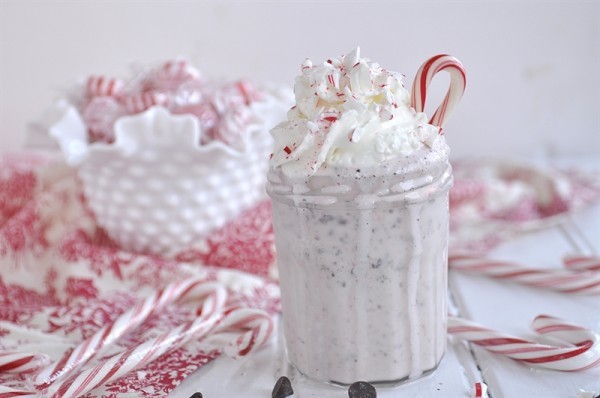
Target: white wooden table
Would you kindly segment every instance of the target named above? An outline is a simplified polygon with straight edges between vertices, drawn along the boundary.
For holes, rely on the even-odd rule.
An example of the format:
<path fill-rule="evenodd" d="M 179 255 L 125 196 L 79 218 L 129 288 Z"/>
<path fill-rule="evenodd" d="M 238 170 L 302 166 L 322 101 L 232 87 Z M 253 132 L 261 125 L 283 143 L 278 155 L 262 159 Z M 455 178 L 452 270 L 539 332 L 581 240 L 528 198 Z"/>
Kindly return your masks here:
<path fill-rule="evenodd" d="M 583 372 L 573 373 L 539 370 L 487 352 L 477 347 L 470 349 L 465 345 L 450 339 L 447 353 L 438 369 L 431 376 L 390 389 L 378 388 L 378 397 L 385 398 L 416 397 L 470 397 L 475 380 L 488 383 L 490 396 L 494 398 L 577 398 L 579 390 L 600 393 L 600 367 Z M 492 328 L 527 338 L 535 338 L 529 326 L 532 319 L 539 314 L 554 315 L 600 332 L 600 296 L 575 296 L 526 287 L 503 281 L 451 272 L 449 282 L 451 295 L 460 315 Z M 221 357 L 200 369 L 184 381 L 171 396 L 177 398 L 187 398 L 198 390 L 207 398 L 271 398 L 271 391 L 277 378 L 286 374 L 292 381 L 297 397 L 341 398 L 349 396 L 344 388 L 320 385 L 307 380 L 292 369 L 285 360 L 280 337 L 275 336 L 271 344 L 255 355 L 238 360 Z M 533 267 L 561 267 L 561 257 L 569 253 L 600 254 L 600 203 L 563 220 L 560 224 L 504 243 L 493 250 L 488 256 L 496 259 L 517 261 Z M 600 161 L 594 158 L 587 166 L 600 167 Z"/>

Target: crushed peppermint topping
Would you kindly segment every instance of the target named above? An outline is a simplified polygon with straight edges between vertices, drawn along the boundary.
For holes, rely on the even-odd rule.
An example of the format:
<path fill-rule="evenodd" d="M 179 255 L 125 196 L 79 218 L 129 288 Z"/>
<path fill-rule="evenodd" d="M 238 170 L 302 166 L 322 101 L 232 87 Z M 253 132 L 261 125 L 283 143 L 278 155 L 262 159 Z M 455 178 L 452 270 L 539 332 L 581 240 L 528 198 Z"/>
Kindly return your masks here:
<path fill-rule="evenodd" d="M 390 159 L 408 155 L 425 147 L 431 147 L 434 141 L 439 139 L 438 128 L 429 124 L 425 114 L 416 112 L 410 105 L 410 95 L 403 83 L 403 75 L 383 68 L 378 64 L 361 57 L 358 48 L 344 56 L 329 59 L 321 64 L 314 64 L 308 59 L 301 64 L 301 73 L 296 79 L 294 89 L 296 105 L 288 111 L 288 119 L 271 130 L 277 148 L 294 148 L 290 153 L 286 150 L 274 154 L 270 164 L 274 167 L 281 167 L 286 174 L 311 176 L 323 165 L 354 166 L 373 166 Z"/>

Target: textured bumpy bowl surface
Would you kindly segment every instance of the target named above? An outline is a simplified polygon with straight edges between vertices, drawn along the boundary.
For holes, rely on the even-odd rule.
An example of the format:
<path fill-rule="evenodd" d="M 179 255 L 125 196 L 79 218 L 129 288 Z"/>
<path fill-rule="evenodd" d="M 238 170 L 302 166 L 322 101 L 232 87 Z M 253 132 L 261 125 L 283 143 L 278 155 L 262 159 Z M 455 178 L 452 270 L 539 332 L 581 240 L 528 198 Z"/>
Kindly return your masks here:
<path fill-rule="evenodd" d="M 200 130 L 196 119 L 189 115 L 173 115 L 164 108 L 154 107 L 141 114 L 120 118 L 115 125 L 115 142 L 111 144 L 100 143 L 88 144 L 85 129 L 75 110 L 70 107 L 50 130 L 52 135 L 58 141 L 69 164 L 77 167 L 87 201 L 98 222 L 123 249 L 155 254 L 168 255 L 176 253 L 204 236 L 213 229 L 221 226 L 264 196 L 265 177 L 271 145 L 268 122 L 251 125 L 243 138 L 244 144 L 241 151 L 216 141 L 200 146 Z"/>

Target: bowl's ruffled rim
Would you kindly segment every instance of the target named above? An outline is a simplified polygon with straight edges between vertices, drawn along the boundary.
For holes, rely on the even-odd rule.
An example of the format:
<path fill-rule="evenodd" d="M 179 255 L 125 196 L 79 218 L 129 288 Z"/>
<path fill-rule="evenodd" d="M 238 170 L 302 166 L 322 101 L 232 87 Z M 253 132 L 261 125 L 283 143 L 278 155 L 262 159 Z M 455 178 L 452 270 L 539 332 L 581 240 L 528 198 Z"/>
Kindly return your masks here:
<path fill-rule="evenodd" d="M 58 144 L 69 166 L 78 167 L 96 154 L 119 153 L 124 156 L 134 153 L 138 145 L 144 140 L 146 144 L 154 138 L 155 142 L 168 142 L 194 149 L 198 154 L 219 153 L 231 157 L 240 157 L 255 149 L 255 134 L 266 133 L 284 118 L 291 105 L 289 92 L 282 88 L 275 90 L 264 91 L 264 97 L 250 106 L 253 119 L 248 125 L 246 133 L 242 134 L 239 149 L 216 139 L 202 145 L 200 141 L 202 131 L 196 118 L 189 114 L 174 115 L 166 108 L 156 106 L 138 114 L 122 116 L 115 121 L 115 139 L 114 143 L 97 142 L 89 143 L 87 128 L 80 113 L 75 106 L 64 99 L 60 100 L 52 106 L 35 126 L 47 131 L 48 136 Z M 141 122 L 151 127 L 153 123 L 166 123 L 176 128 L 182 128 L 175 138 L 172 133 L 167 137 L 153 129 L 141 128 L 130 128 Z"/>

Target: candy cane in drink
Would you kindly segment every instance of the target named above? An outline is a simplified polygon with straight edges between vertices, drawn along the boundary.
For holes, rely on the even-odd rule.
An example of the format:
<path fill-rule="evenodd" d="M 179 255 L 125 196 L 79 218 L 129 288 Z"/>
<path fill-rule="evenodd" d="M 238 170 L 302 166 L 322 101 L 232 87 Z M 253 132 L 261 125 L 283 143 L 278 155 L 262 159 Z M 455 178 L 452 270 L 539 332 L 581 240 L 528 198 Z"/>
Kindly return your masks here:
<path fill-rule="evenodd" d="M 226 300 L 226 291 L 214 283 L 210 283 L 197 279 L 178 282 L 169 285 L 160 291 L 152 295 L 118 317 L 114 322 L 103 327 L 92 336 L 81 343 L 59 360 L 47 366 L 36 375 L 33 380 L 38 389 L 43 389 L 47 387 L 58 379 L 65 377 L 92 358 L 98 355 L 102 350 L 141 325 L 150 317 L 161 311 L 167 306 L 180 299 L 195 300 L 202 299 L 210 293 L 214 294 L 218 300 L 214 301 L 215 307 L 208 307 L 203 310 L 215 313 L 219 307 L 223 307 Z"/>
<path fill-rule="evenodd" d="M 411 100 L 411 106 L 418 112 L 424 112 L 425 105 L 428 87 L 435 74 L 441 71 L 445 71 L 449 72 L 451 77 L 450 86 L 442 103 L 437 109 L 431 118 L 429 123 L 439 127 L 441 132 L 448 118 L 461 98 L 465 90 L 466 84 L 466 76 L 464 68 L 462 64 L 458 59 L 446 54 L 441 54 L 428 59 L 419 69 L 413 82 Z"/>
<path fill-rule="evenodd" d="M 569 269 L 579 271 L 579 270 L 584 271 L 600 271 L 600 257 L 595 256 L 577 255 L 568 255 L 563 258 L 563 264 Z"/>
<path fill-rule="evenodd" d="M 4 352 L 0 352 L 0 373 L 8 373 L 25 374 L 34 372 L 38 370 L 49 362 L 49 358 L 45 355 L 39 354 L 14 352 L 10 351 L 6 351 Z"/>
<path fill-rule="evenodd" d="M 489 351 L 498 354 L 523 362 L 529 365 L 548 369 L 573 372 L 590 369 L 600 364 L 600 335 L 592 331 L 557 318 L 545 315 L 539 315 L 532 321 L 532 328 L 539 334 L 551 337 L 556 341 L 560 341 L 562 345 L 554 345 L 542 344 L 517 337 L 490 329 L 468 320 L 450 316 L 448 320 L 448 333 L 459 339 L 468 341 Z"/>
<path fill-rule="evenodd" d="M 526 267 L 520 264 L 513 262 L 493 260 L 469 255 L 455 254 L 450 254 L 448 259 L 450 269 L 459 271 L 488 276 L 498 279 L 511 281 L 533 287 L 550 289 L 564 293 L 577 294 L 596 295 L 600 294 L 600 272 L 579 272 L 562 269 L 547 269 Z"/>

